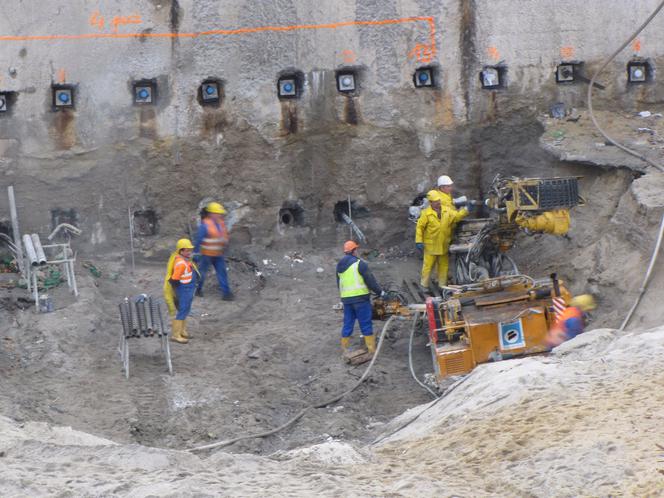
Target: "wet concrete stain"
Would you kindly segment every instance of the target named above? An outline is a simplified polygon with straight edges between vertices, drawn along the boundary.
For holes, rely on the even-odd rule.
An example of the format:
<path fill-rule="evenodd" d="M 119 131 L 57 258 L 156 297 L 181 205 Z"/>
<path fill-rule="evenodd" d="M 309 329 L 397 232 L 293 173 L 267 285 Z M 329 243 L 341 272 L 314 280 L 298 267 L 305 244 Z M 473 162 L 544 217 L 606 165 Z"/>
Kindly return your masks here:
<path fill-rule="evenodd" d="M 347 96 L 345 101 L 344 108 L 344 119 L 347 124 L 356 125 L 359 123 L 360 119 L 359 107 L 358 106 L 355 98 L 351 96 Z"/>
<path fill-rule="evenodd" d="M 69 109 L 62 109 L 54 113 L 51 123 L 50 134 L 54 141 L 57 150 L 67 150 L 72 148 L 76 143 L 76 135 L 74 111 Z"/>
<path fill-rule="evenodd" d="M 296 101 L 291 100 L 286 101 L 281 101 L 281 130 L 284 135 L 296 134 L 298 130 L 298 118 Z"/>
<path fill-rule="evenodd" d="M 179 30 L 180 21 L 181 17 L 181 8 L 179 4 L 178 0 L 172 0 L 171 4 L 170 13 L 170 26 L 173 33 L 177 33 Z"/>
<path fill-rule="evenodd" d="M 477 36 L 476 15 L 476 5 L 475 0 L 459 0 L 460 4 L 461 17 L 460 36 L 460 44 L 462 56 L 462 62 L 464 69 L 460 71 L 461 86 L 464 90 L 463 95 L 466 111 L 466 120 L 470 119 L 471 110 L 470 91 L 474 78 L 474 71 L 477 61 L 477 55 L 476 40 Z"/>
<path fill-rule="evenodd" d="M 204 111 L 201 129 L 201 135 L 206 138 L 210 138 L 215 136 L 223 131 L 227 124 L 227 121 L 225 112 L 221 110 L 207 108 Z"/>
<path fill-rule="evenodd" d="M 434 94 L 434 110 L 435 114 L 434 118 L 434 122 L 438 125 L 446 129 L 450 129 L 454 126 L 455 122 L 453 107 L 453 96 L 448 92 L 443 92 L 437 88 Z"/>
<path fill-rule="evenodd" d="M 498 115 L 498 91 L 494 90 L 491 90 L 489 96 L 489 107 L 488 107 L 484 123 L 492 123 L 497 119 Z"/>
<path fill-rule="evenodd" d="M 27 56 L 27 50 L 24 46 L 24 48 L 20 48 L 22 49 L 19 51 L 19 57 L 23 58 Z"/>
<path fill-rule="evenodd" d="M 156 114 L 155 110 L 151 107 L 141 107 L 139 113 L 139 136 L 143 138 L 153 139 L 153 140 L 157 138 L 157 131 Z"/>
<path fill-rule="evenodd" d="M 153 31 L 153 29 L 152 28 L 148 28 L 141 31 L 141 36 L 138 38 L 141 43 L 144 43 L 148 40 L 147 35 L 151 34 Z"/>

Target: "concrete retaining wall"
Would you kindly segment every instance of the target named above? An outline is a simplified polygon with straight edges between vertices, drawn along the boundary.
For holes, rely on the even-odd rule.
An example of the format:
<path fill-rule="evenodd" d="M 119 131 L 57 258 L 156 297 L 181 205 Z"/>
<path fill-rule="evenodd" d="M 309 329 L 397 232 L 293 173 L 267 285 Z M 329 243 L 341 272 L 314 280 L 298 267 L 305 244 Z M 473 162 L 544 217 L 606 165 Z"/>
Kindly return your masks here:
<path fill-rule="evenodd" d="M 81 0 L 55 0 L 38 6 L 18 0 L 6 0 L 0 18 L 0 92 L 12 92 L 9 112 L 0 115 L 0 184 L 16 184 L 23 217 L 33 229 L 48 230 L 54 208 L 75 208 L 86 231 L 86 242 L 97 246 L 116 237 L 126 209 L 153 208 L 158 212 L 165 235 L 178 235 L 199 200 L 207 195 L 234 203 L 247 231 L 246 241 L 271 234 L 283 200 L 299 201 L 307 210 L 306 225 L 334 226 L 328 213 L 334 201 L 351 194 L 366 205 L 397 208 L 444 170 L 456 175 L 468 188 L 477 188 L 480 164 L 510 154 L 510 144 L 495 144 L 491 152 L 472 150 L 483 134 L 468 130 L 516 119 L 526 123 L 555 102 L 582 105 L 586 84 L 556 85 L 553 71 L 561 60 L 585 61 L 581 71 L 587 75 L 655 8 L 657 0 L 630 1 L 406 0 L 338 0 L 330 2 L 246 0 L 118 0 L 96 4 Z M 608 89 L 597 92 L 598 105 L 636 109 L 661 99 L 663 87 L 656 68 L 664 63 L 664 17 L 660 17 L 610 66 L 602 80 Z M 627 85 L 625 65 L 634 54 L 649 60 L 654 68 L 653 81 L 643 85 Z M 296 70 L 303 74 L 302 98 L 282 102 L 275 96 L 278 76 Z M 197 98 L 198 86 L 207 78 L 217 78 L 224 84 L 220 107 L 202 107 Z M 483 91 L 478 74 L 485 64 L 506 66 L 506 88 Z M 154 107 L 132 104 L 132 81 L 154 79 L 158 94 Z M 74 85 L 75 109 L 55 112 L 52 108 L 52 83 Z M 341 95 L 335 87 L 335 69 L 355 68 L 360 88 L 353 96 Z M 417 67 L 434 66 L 437 88 L 414 89 L 413 74 Z M 6 200 L 0 195 L 0 209 L 5 210 Z M 297 234 L 311 239 L 311 231 Z"/>

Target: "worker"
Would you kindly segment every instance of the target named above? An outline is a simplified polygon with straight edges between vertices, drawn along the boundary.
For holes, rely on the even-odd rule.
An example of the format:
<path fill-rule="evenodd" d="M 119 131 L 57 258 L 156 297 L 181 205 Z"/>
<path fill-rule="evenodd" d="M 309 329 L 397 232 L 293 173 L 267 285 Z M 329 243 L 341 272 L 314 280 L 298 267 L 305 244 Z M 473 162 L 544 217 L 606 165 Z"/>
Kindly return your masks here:
<path fill-rule="evenodd" d="M 375 338 L 373 334 L 372 315 L 372 307 L 370 299 L 370 291 L 384 298 L 385 294 L 370 271 L 367 263 L 359 258 L 357 254 L 359 246 L 356 242 L 349 240 L 343 245 L 344 257 L 338 262 L 336 270 L 337 284 L 343 305 L 344 319 L 341 334 L 341 346 L 344 353 L 348 350 L 355 323 L 357 319 L 366 346 L 369 353 L 374 353 L 376 348 Z"/>
<path fill-rule="evenodd" d="M 191 262 L 194 246 L 189 239 L 184 238 L 177 241 L 175 250 L 169 259 L 164 287 L 164 296 L 170 314 L 173 318 L 172 323 L 172 333 L 171 340 L 180 343 L 187 343 L 190 337 L 186 328 L 186 319 L 190 312 L 196 286 L 196 279 L 198 271 L 195 265 Z"/>
<path fill-rule="evenodd" d="M 587 313 L 595 309 L 596 305 L 594 297 L 589 294 L 584 294 L 575 297 L 571 300 L 568 307 L 563 310 L 557 318 L 547 337 L 547 343 L 550 348 L 556 347 L 564 342 L 573 338 L 580 334 L 584 331 Z"/>
<path fill-rule="evenodd" d="M 468 208 L 457 210 L 452 203 L 451 192 L 451 185 L 444 187 L 449 187 L 449 191 L 432 190 L 427 193 L 428 207 L 422 211 L 417 223 L 415 244 L 418 250 L 423 251 L 423 262 L 420 285 L 426 290 L 429 286 L 432 269 L 437 265 L 438 284 L 441 288 L 447 285 L 448 263 L 448 250 L 456 224 L 468 215 Z"/>
<path fill-rule="evenodd" d="M 207 271 L 211 265 L 214 267 L 222 294 L 222 300 L 231 301 L 235 298 L 229 286 L 225 260 L 223 254 L 229 238 L 224 219 L 225 209 L 219 202 L 209 202 L 201 213 L 202 220 L 195 239 L 195 252 L 200 265 L 200 273 L 201 277 L 196 290 L 196 296 L 203 297 L 203 287 Z"/>

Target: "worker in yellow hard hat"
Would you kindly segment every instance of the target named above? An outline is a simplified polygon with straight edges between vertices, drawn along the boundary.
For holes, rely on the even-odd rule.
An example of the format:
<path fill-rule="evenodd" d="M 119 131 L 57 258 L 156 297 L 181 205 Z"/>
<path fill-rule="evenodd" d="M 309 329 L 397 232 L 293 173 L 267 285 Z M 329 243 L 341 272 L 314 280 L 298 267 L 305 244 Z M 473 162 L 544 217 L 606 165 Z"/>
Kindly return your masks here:
<path fill-rule="evenodd" d="M 558 315 L 547 337 L 547 343 L 550 348 L 556 347 L 562 343 L 575 337 L 584 331 L 588 313 L 596 308 L 596 303 L 594 297 L 589 294 L 582 294 L 571 299 L 568 306 Z"/>
<path fill-rule="evenodd" d="M 448 264 L 448 249 L 457 223 L 468 215 L 468 210 L 465 208 L 458 210 L 454 207 L 450 193 L 442 192 L 438 190 L 432 190 L 427 193 L 428 207 L 422 210 L 416 226 L 416 247 L 423 252 L 423 263 L 420 283 L 423 288 L 428 288 L 433 267 L 437 265 L 438 285 L 443 286 L 447 285 Z"/>
<path fill-rule="evenodd" d="M 194 247 L 189 239 L 184 238 L 177 241 L 175 250 L 169 259 L 167 266 L 167 272 L 164 284 L 164 296 L 170 314 L 173 318 L 172 323 L 172 333 L 171 340 L 180 343 L 188 343 L 189 336 L 186 326 L 186 319 L 190 312 L 196 286 L 196 280 L 198 273 L 196 266 L 191 261 Z"/>
<path fill-rule="evenodd" d="M 385 296 L 384 292 L 370 271 L 367 263 L 359 258 L 357 253 L 359 246 L 356 242 L 349 240 L 343 246 L 344 256 L 338 263 L 336 269 L 337 285 L 339 290 L 344 312 L 344 319 L 341 334 L 341 345 L 344 352 L 348 350 L 356 319 L 358 321 L 368 352 L 375 353 L 376 346 L 372 323 L 372 307 L 369 294 L 373 292 L 380 296 Z"/>
<path fill-rule="evenodd" d="M 195 238 L 195 253 L 200 255 L 200 269 L 201 277 L 195 293 L 199 296 L 203 297 L 203 287 L 207 271 L 210 266 L 214 267 L 222 294 L 222 300 L 231 301 L 234 297 L 229 285 L 224 254 L 225 248 L 229 241 L 229 237 L 224 218 L 226 211 L 220 203 L 210 201 L 201 212 L 202 220 Z"/>

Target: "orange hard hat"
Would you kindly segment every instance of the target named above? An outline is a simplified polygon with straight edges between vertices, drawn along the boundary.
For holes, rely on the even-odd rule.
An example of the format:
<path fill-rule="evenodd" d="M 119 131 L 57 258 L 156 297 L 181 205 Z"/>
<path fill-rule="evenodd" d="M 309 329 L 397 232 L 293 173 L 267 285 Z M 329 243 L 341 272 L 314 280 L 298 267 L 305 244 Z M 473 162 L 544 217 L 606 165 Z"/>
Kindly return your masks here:
<path fill-rule="evenodd" d="M 355 241 L 349 240 L 345 242 L 343 247 L 344 253 L 349 253 L 358 248 L 359 246 Z"/>

